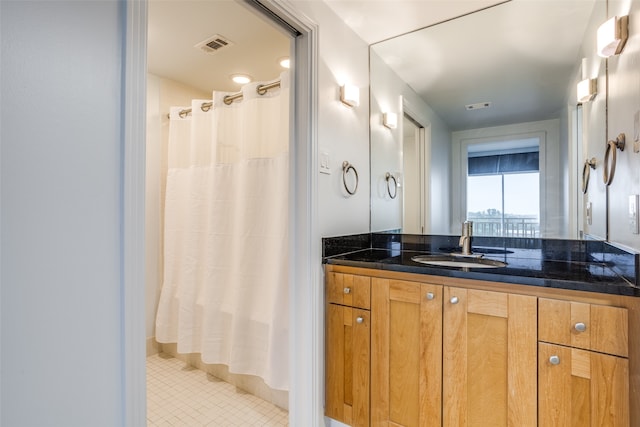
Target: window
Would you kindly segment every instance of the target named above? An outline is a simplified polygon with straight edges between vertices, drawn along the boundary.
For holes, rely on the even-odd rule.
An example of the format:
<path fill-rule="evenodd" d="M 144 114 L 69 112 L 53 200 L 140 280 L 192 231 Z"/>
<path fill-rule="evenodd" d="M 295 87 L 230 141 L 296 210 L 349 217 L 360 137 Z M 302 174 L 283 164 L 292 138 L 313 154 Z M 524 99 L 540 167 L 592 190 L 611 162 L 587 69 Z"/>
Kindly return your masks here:
<path fill-rule="evenodd" d="M 537 144 L 533 146 L 516 146 L 523 144 L 505 143 L 500 145 L 506 148 L 488 150 L 489 147 L 495 148 L 495 144 L 475 146 L 467 152 L 466 214 L 467 219 L 474 221 L 474 235 L 516 237 L 539 237 L 540 231 L 539 148 Z"/>

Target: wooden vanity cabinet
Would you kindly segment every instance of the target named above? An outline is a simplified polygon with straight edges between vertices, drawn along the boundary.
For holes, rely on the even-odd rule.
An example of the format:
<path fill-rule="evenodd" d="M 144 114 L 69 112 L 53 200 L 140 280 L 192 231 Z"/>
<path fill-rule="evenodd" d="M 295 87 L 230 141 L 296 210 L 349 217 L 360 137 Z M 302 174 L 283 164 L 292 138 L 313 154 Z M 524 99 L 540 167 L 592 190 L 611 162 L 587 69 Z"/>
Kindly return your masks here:
<path fill-rule="evenodd" d="M 443 368 L 443 426 L 469 426 L 516 427 L 537 426 L 537 327 L 536 322 L 537 297 L 454 287 L 444 287 Z"/>
<path fill-rule="evenodd" d="M 327 300 L 325 336 L 325 415 L 354 427 L 370 426 L 370 299 L 371 277 L 330 272 L 327 277 Z"/>
<path fill-rule="evenodd" d="M 442 384 L 442 312 L 443 286 L 406 281 L 372 278 L 372 398 L 371 426 L 417 427 L 422 426 L 441 426 Z"/>
<path fill-rule="evenodd" d="M 537 353 L 536 298 L 532 297 L 404 281 L 372 278 L 372 426 L 513 426 L 524 427 L 537 425 Z"/>
<path fill-rule="evenodd" d="M 333 266 L 327 272 L 326 363 L 326 415 L 351 426 L 400 427 L 421 426 L 454 427 L 535 427 L 630 427 L 640 420 L 640 407 L 634 404 L 640 395 L 640 342 L 628 338 L 640 334 L 640 298 L 551 289 L 535 289 L 525 286 Z"/>
<path fill-rule="evenodd" d="M 585 426 L 590 427 L 628 427 L 630 423 L 629 403 L 628 312 L 626 308 L 539 298 L 539 338 L 538 351 L 539 389 L 538 408 L 541 427 Z"/>

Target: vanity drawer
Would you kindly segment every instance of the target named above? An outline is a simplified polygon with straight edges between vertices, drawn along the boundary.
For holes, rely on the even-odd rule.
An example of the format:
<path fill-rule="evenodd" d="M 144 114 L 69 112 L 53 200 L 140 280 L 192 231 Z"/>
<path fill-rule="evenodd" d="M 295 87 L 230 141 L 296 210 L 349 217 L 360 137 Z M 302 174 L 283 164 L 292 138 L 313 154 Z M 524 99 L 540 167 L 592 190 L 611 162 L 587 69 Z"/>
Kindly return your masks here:
<path fill-rule="evenodd" d="M 626 308 L 615 307 L 560 300 L 540 298 L 538 302 L 538 337 L 540 341 L 600 352 L 624 357 L 628 357 L 628 313 Z"/>
<path fill-rule="evenodd" d="M 327 278 L 327 302 L 358 308 L 370 309 L 371 282 L 371 278 L 367 276 L 362 276 L 330 272 Z"/>

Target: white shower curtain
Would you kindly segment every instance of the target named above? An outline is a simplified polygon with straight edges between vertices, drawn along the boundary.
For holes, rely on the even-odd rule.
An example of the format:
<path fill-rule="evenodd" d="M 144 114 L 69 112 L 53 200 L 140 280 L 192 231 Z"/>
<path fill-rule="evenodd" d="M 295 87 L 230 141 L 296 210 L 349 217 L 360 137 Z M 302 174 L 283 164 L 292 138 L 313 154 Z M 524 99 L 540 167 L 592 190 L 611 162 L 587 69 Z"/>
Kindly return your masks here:
<path fill-rule="evenodd" d="M 181 119 L 178 113 L 183 107 L 171 108 L 169 152 L 165 208 L 164 280 L 156 320 L 156 340 L 163 343 L 176 343 L 179 353 L 200 353 L 203 363 L 228 365 L 230 372 L 260 376 L 271 388 L 288 391 L 288 311 L 289 91 L 288 73 L 281 76 L 281 87 L 260 95 L 255 91 L 259 83 L 249 84 L 242 88 L 243 99 L 226 106 L 222 99 L 230 93 L 213 92 L 213 109 L 203 112 L 200 105 L 207 100 L 193 100 L 191 115 Z"/>

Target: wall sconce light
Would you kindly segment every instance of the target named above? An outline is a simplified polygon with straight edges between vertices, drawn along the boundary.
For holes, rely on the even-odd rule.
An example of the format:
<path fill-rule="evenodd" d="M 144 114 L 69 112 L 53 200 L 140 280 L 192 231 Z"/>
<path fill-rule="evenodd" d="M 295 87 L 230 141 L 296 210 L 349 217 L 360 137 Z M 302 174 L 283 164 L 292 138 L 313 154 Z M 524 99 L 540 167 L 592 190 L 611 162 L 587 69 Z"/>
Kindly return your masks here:
<path fill-rule="evenodd" d="M 351 85 L 346 84 L 341 87 L 340 94 L 340 98 L 341 102 L 350 107 L 354 107 L 359 105 L 359 88 Z"/>
<path fill-rule="evenodd" d="M 597 80 L 589 78 L 589 74 L 587 68 L 587 58 L 583 58 L 581 65 L 582 80 L 577 84 L 577 101 L 580 103 L 584 103 L 592 100 L 596 97 L 597 93 Z"/>
<path fill-rule="evenodd" d="M 597 31 L 597 52 L 599 56 L 606 58 L 621 53 L 628 38 L 628 16 L 624 16 L 618 17 L 614 16 L 600 26 Z"/>
<path fill-rule="evenodd" d="M 577 84 L 577 101 L 581 103 L 588 102 L 592 100 L 596 97 L 597 93 L 597 79 L 584 79 Z"/>
<path fill-rule="evenodd" d="M 383 125 L 388 128 L 391 129 L 396 129 L 397 127 L 397 114 L 390 112 L 386 112 L 384 113 L 383 114 Z"/>

